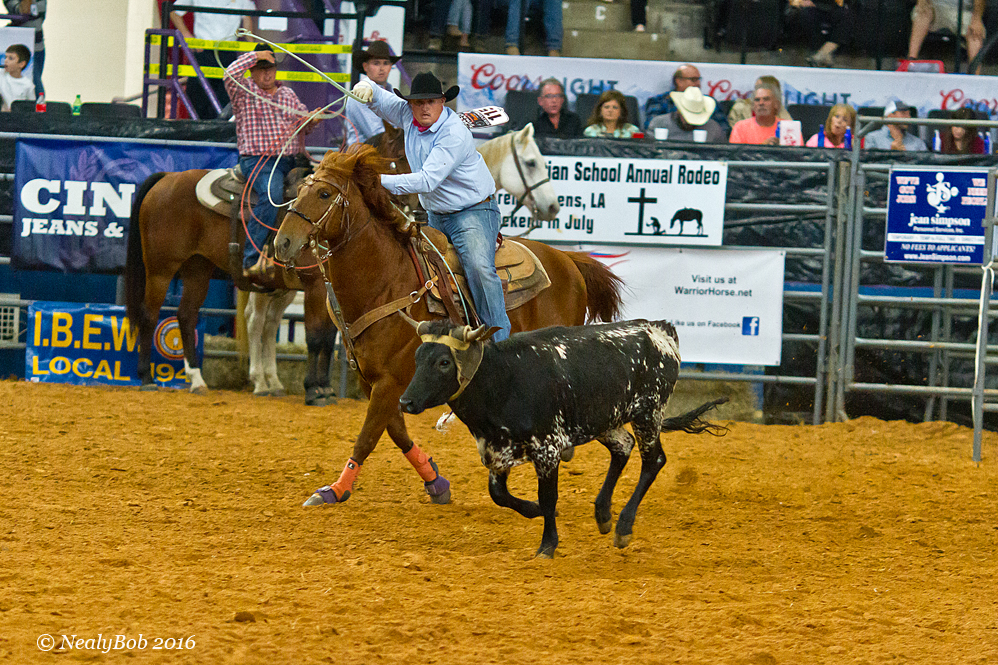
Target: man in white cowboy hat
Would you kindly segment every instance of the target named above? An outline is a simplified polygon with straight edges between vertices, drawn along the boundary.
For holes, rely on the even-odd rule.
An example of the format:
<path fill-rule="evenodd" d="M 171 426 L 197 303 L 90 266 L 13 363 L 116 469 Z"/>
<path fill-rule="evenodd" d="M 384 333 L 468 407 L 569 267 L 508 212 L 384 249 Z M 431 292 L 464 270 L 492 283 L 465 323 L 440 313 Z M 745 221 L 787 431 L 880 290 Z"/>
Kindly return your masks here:
<path fill-rule="evenodd" d="M 387 82 L 391 70 L 401 57 L 392 54 L 387 43 L 376 39 L 366 50 L 362 50 L 354 57 L 354 68 L 362 73 L 361 81 L 367 79 L 386 90 L 391 90 Z M 384 132 L 383 120 L 366 106 L 348 97 L 345 113 L 348 121 L 346 124 L 348 145 L 366 141 L 370 138 Z"/>
<path fill-rule="evenodd" d="M 711 118 L 716 106 L 716 101 L 711 97 L 703 95 L 699 88 L 691 86 L 686 88 L 683 92 L 671 92 L 670 96 L 676 107 L 676 111 L 653 118 L 650 122 L 648 128 L 653 131 L 657 128 L 664 128 L 668 130 L 668 141 L 696 141 L 710 143 L 727 143 L 726 133 L 715 120 Z M 698 136 L 697 131 L 703 132 Z"/>
<path fill-rule="evenodd" d="M 455 247 L 464 268 L 477 312 L 485 324 L 499 328 L 493 339 L 498 342 L 509 337 L 510 328 L 501 282 L 494 266 L 496 245 L 501 219 L 495 197 L 496 185 L 484 160 L 476 150 L 472 135 L 456 113 L 443 105 L 457 96 L 460 88 L 453 86 L 444 92 L 440 81 L 431 73 L 421 73 L 414 77 L 409 96 L 404 96 L 396 89 L 394 95 L 366 81 L 359 81 L 351 91 L 380 117 L 404 129 L 405 151 L 413 173 L 381 176 L 381 184 L 395 195 L 418 193 L 420 202 L 427 212 L 430 226 L 445 233 Z"/>

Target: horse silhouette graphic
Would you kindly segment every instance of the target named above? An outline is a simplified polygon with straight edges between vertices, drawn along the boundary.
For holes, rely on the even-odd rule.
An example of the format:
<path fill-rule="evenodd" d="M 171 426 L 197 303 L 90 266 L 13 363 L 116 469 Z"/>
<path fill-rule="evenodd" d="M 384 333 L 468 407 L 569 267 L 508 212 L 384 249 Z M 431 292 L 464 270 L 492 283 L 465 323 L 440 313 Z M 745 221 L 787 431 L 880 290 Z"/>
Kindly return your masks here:
<path fill-rule="evenodd" d="M 676 235 L 690 235 L 703 236 L 704 234 L 702 219 L 703 214 L 700 210 L 687 207 L 677 210 L 670 222 L 669 227 L 670 231 L 678 221 L 679 227 L 679 231 Z M 696 234 L 684 234 L 684 223 L 692 221 L 696 221 Z"/>

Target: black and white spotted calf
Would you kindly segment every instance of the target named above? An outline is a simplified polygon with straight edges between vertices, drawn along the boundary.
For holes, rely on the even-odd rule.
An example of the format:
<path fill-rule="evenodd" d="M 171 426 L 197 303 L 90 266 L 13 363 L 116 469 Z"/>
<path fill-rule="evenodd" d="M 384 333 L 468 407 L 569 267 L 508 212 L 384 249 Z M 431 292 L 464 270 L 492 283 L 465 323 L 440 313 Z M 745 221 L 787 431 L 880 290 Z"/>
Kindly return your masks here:
<path fill-rule="evenodd" d="M 544 516 L 543 536 L 537 555 L 551 557 L 558 543 L 555 519 L 559 460 L 561 452 L 595 439 L 607 447 L 611 454 L 610 467 L 595 503 L 595 518 L 602 534 L 611 530 L 611 496 L 636 440 L 643 464 L 637 487 L 618 517 L 614 541 L 617 547 L 625 547 L 630 540 L 637 507 L 666 461 L 659 439 L 661 431 L 720 432 L 725 428 L 703 421 L 700 416 L 728 399 L 717 399 L 679 417 L 665 418 L 666 405 L 677 382 L 680 359 L 677 333 L 669 322 L 637 320 L 610 324 L 573 327 L 553 327 L 515 335 L 500 343 L 485 342 L 491 333 L 483 328 L 451 328 L 447 322 L 421 322 L 416 329 L 424 342 L 416 352 L 416 373 L 399 402 L 403 411 L 414 414 L 447 402 L 476 439 L 483 464 L 490 470 L 489 494 L 498 505 L 511 508 L 528 518 Z M 511 496 L 506 481 L 512 467 L 528 461 L 533 463 L 538 477 L 538 503 Z M 623 427 L 630 423 L 634 437 Z"/>

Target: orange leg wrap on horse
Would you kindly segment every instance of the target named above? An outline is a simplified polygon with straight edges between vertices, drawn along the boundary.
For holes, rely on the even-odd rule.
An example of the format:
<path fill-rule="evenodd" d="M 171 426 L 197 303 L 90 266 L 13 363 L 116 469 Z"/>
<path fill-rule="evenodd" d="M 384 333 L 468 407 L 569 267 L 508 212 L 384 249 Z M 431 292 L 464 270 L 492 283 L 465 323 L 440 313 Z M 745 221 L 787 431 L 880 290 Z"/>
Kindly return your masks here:
<path fill-rule="evenodd" d="M 353 458 L 349 458 L 341 475 L 337 481 L 330 486 L 335 492 L 338 499 L 342 500 L 345 494 L 352 493 L 354 483 L 360 471 L 362 465 L 354 460 Z"/>
<path fill-rule="evenodd" d="M 416 470 L 424 482 L 432 482 L 437 478 L 438 474 L 431 466 L 429 457 L 420 449 L 418 445 L 413 444 L 412 448 L 404 455 Z"/>

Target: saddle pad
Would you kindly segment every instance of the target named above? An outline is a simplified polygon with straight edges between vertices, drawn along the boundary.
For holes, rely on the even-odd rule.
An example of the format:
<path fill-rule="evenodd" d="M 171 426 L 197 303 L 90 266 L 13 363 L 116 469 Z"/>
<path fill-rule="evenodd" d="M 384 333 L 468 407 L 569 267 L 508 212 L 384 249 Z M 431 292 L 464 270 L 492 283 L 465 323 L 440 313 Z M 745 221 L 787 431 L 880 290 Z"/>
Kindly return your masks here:
<path fill-rule="evenodd" d="M 245 186 L 245 180 L 241 178 L 241 171 L 237 177 L 238 167 L 227 169 L 215 169 L 209 172 L 197 182 L 195 189 L 196 195 L 200 203 L 206 207 L 228 217 L 232 202 L 238 200 L 242 193 Z M 258 198 L 256 192 L 250 191 L 250 205 L 255 205 Z"/>

